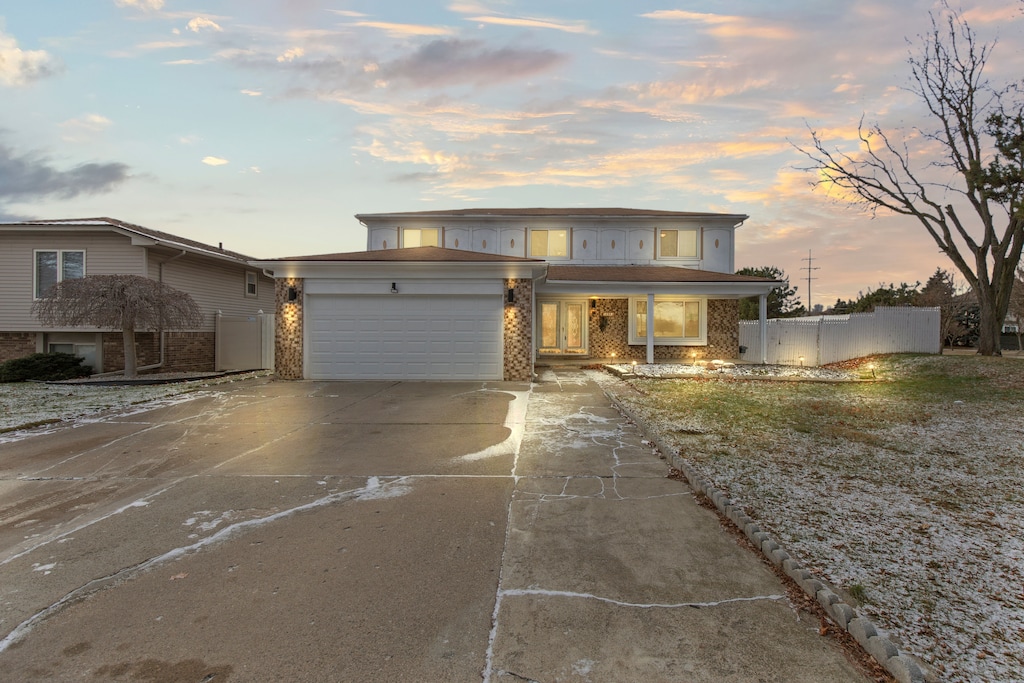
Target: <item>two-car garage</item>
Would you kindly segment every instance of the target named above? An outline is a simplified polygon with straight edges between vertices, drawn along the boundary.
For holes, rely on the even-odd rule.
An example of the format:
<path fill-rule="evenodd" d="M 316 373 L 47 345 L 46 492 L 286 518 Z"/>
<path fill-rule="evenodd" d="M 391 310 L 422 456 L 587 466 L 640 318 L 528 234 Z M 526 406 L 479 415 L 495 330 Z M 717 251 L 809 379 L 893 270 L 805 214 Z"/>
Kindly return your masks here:
<path fill-rule="evenodd" d="M 308 339 L 308 376 L 312 379 L 470 380 L 477 379 L 502 379 L 503 365 L 502 298 L 498 295 L 405 295 L 389 292 L 380 294 L 309 294 L 305 310 Z"/>
<path fill-rule="evenodd" d="M 278 281 L 275 371 L 280 378 L 330 380 L 530 380 L 533 370 L 532 327 L 533 282 L 544 275 L 546 264 L 541 260 L 436 247 L 406 248 L 288 258 L 257 262 Z"/>

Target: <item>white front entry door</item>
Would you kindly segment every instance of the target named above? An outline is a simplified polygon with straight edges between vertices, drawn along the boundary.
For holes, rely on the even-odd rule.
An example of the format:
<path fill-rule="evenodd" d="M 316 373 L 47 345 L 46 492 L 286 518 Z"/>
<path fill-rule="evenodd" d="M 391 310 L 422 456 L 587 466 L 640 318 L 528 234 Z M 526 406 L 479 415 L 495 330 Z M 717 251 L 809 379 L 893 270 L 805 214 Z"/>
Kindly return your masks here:
<path fill-rule="evenodd" d="M 559 300 L 557 301 L 539 301 L 537 306 L 538 314 L 537 328 L 538 332 L 538 355 L 559 355 L 584 356 L 588 354 L 587 341 L 587 300 L 573 301 Z"/>
<path fill-rule="evenodd" d="M 306 314 L 307 353 L 306 374 L 309 379 L 501 380 L 503 375 L 503 357 L 502 298 L 494 295 L 443 295 L 427 296 L 314 294 L 307 295 Z"/>

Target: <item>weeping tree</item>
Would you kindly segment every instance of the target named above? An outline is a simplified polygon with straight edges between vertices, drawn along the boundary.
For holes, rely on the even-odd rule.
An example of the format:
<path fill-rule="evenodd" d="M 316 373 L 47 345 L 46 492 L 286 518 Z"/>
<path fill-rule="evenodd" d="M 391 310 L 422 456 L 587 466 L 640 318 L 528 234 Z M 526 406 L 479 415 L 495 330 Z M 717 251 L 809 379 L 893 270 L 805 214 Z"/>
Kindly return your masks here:
<path fill-rule="evenodd" d="M 932 26 L 908 60 L 911 72 L 909 89 L 924 105 L 933 128 L 886 132 L 879 124 L 867 125 L 862 117 L 858 130 L 859 151 L 843 152 L 811 131 L 813 149 L 799 149 L 814 162 L 810 168 L 819 174 L 818 186 L 835 189 L 867 206 L 872 213 L 882 209 L 912 218 L 923 227 L 964 278 L 976 296 L 980 311 L 979 354 L 999 355 L 1000 335 L 1024 241 L 1024 99 L 1019 82 L 995 87 L 983 74 L 995 43 L 982 43 L 960 14 L 945 5 L 941 19 L 932 14 Z"/>
<path fill-rule="evenodd" d="M 136 275 L 93 275 L 82 278 L 68 279 L 58 282 L 33 304 L 32 312 L 43 324 L 51 326 L 93 326 L 98 328 L 120 330 L 123 336 L 125 364 L 124 377 L 137 377 L 136 331 L 192 328 L 202 324 L 202 312 L 189 294 L 152 279 Z"/>

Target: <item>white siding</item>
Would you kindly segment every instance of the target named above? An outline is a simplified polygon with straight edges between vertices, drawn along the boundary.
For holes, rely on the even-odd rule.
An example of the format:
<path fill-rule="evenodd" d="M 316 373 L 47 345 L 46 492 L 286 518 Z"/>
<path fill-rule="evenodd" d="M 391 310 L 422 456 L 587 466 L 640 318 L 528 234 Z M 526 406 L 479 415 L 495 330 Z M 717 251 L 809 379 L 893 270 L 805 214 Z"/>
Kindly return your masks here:
<path fill-rule="evenodd" d="M 219 309 L 226 315 L 249 316 L 262 309 L 265 313 L 274 313 L 274 281 L 267 278 L 256 269 L 187 253 L 183 258 L 165 263 L 163 267 L 163 282 L 190 294 L 203 311 L 204 321 L 203 326 L 197 329 L 204 331 L 213 331 L 215 327 L 214 316 Z M 150 250 L 149 259 L 150 278 L 159 279 L 159 263 L 174 256 L 174 252 Z M 257 272 L 258 284 L 256 297 L 245 297 L 245 271 Z"/>
<path fill-rule="evenodd" d="M 86 275 L 126 273 L 144 275 L 146 268 L 143 250 L 132 246 L 128 237 L 108 232 L 70 232 L 28 231 L 22 232 L 0 231 L 0 293 L 0 331 L 36 331 L 47 330 L 30 313 L 33 300 L 34 250 L 85 250 Z"/>

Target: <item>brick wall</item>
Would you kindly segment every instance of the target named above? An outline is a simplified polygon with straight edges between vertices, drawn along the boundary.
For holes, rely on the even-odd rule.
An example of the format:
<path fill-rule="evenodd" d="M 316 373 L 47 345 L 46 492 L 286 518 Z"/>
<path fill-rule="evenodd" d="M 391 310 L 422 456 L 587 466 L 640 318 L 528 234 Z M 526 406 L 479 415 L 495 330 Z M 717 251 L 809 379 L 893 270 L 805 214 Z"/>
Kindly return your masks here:
<path fill-rule="evenodd" d="M 10 360 L 30 355 L 36 352 L 36 333 L 0 332 L 0 363 Z"/>
<path fill-rule="evenodd" d="M 514 304 L 506 303 L 504 309 L 504 369 L 503 378 L 507 381 L 531 381 L 533 376 L 532 323 L 533 319 L 532 298 L 533 281 L 529 279 L 505 279 L 505 290 L 514 289 Z"/>
<path fill-rule="evenodd" d="M 597 299 L 594 306 L 588 313 L 589 355 L 594 358 L 611 358 L 614 352 L 615 357 L 627 360 L 637 360 L 642 362 L 646 360 L 646 345 L 628 345 L 628 299 Z M 707 328 L 708 336 L 708 346 L 676 346 L 654 345 L 655 360 L 692 360 L 694 352 L 697 359 L 708 358 L 734 359 L 739 356 L 738 329 L 739 314 L 737 300 L 708 300 L 707 310 L 708 320 Z"/>
<path fill-rule="evenodd" d="M 215 368 L 215 333 L 208 331 L 203 332 L 187 331 L 166 331 L 164 335 L 165 345 L 164 364 L 158 371 L 171 372 L 212 372 Z M 123 336 L 121 332 L 107 332 L 102 335 L 103 372 L 117 371 L 124 369 L 124 355 Z M 153 332 L 136 332 L 137 367 L 158 364 L 160 359 L 159 335 Z"/>
<path fill-rule="evenodd" d="M 281 278 L 276 280 L 275 294 L 276 306 L 275 351 L 275 376 L 280 379 L 296 380 L 303 378 L 303 279 L 299 278 Z M 288 302 L 288 287 L 294 287 L 297 292 L 297 300 Z"/>
<path fill-rule="evenodd" d="M 211 372 L 215 370 L 216 354 L 216 332 L 186 331 L 165 332 L 165 363 L 161 370 L 168 372 L 193 371 Z"/>
<path fill-rule="evenodd" d="M 124 369 L 124 349 L 123 336 L 121 332 L 104 332 L 102 336 L 102 372 L 120 371 Z M 159 363 L 159 345 L 156 333 L 152 332 L 136 332 L 135 336 L 136 358 L 138 367 Z"/>

